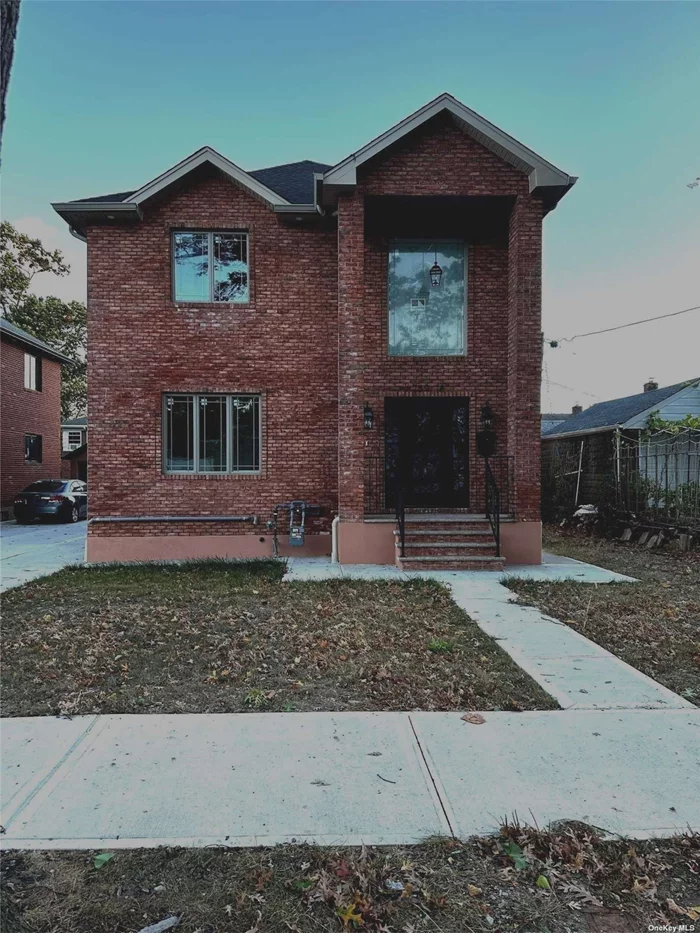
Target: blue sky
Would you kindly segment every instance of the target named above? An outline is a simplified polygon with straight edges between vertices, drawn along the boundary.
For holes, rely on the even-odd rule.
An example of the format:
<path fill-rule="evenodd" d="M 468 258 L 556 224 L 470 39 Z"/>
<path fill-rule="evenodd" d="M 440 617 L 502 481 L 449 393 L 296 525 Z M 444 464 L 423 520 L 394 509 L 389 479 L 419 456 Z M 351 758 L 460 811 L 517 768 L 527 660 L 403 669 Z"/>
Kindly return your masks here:
<path fill-rule="evenodd" d="M 84 298 L 85 251 L 50 208 L 50 202 L 136 187 L 206 143 L 247 169 L 306 158 L 334 163 L 445 89 L 581 181 L 545 222 L 544 316 L 547 335 L 560 338 L 700 303 L 700 188 L 687 187 L 700 173 L 700 120 L 698 116 L 700 5 L 695 3 L 454 3 L 136 2 L 25 0 L 22 6 L 3 147 L 3 216 L 65 251 L 74 271 L 67 281 L 37 281 L 37 291 Z M 696 313 L 547 351 L 543 407 L 561 408 L 636 391 L 650 374 L 664 384 L 699 375 L 700 314 Z"/>

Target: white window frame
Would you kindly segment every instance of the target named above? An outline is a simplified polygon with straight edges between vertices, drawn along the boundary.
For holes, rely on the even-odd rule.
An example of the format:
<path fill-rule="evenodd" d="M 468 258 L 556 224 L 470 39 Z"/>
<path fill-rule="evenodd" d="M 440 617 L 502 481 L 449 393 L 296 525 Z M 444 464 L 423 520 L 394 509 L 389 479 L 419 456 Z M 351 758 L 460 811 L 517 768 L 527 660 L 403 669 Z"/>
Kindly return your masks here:
<path fill-rule="evenodd" d="M 41 391 L 41 358 L 28 352 L 24 352 L 24 389 L 31 391 Z"/>
<path fill-rule="evenodd" d="M 390 358 L 403 359 L 441 359 L 460 358 L 468 355 L 468 271 L 469 245 L 467 241 L 461 238 L 437 237 L 432 239 L 423 237 L 395 237 L 390 240 L 386 260 L 386 277 L 387 287 L 386 296 L 387 353 Z M 459 243 L 463 245 L 464 257 L 464 283 L 462 333 L 462 348 L 460 352 L 454 353 L 409 354 L 392 351 L 392 328 L 393 324 L 388 285 L 391 254 L 398 246 L 406 243 Z M 426 291 L 429 296 L 432 287 L 426 280 Z M 422 296 L 416 296 L 417 300 L 426 301 Z M 411 300 L 412 307 L 414 299 Z"/>
<path fill-rule="evenodd" d="M 67 432 L 67 445 L 72 448 L 76 448 L 82 445 L 82 433 L 79 429 L 75 430 L 70 428 Z"/>
<path fill-rule="evenodd" d="M 251 278 L 250 251 L 250 241 L 249 230 L 203 230 L 179 228 L 172 231 L 171 236 L 171 259 L 172 289 L 173 301 L 177 304 L 203 304 L 224 305 L 231 304 L 243 306 L 250 304 Z M 244 300 L 235 300 L 217 301 L 214 296 L 214 239 L 216 235 L 225 236 L 239 236 L 244 238 L 246 251 L 246 264 L 248 269 L 247 294 Z M 178 299 L 177 294 L 177 271 L 175 237 L 179 234 L 204 235 L 208 236 L 208 273 L 209 295 L 208 299 Z"/>
<path fill-rule="evenodd" d="M 261 393 L 191 392 L 173 392 L 164 393 L 162 403 L 162 468 L 165 475 L 225 476 L 230 475 L 260 475 L 262 470 L 263 445 L 262 440 L 262 397 Z M 201 409 L 200 398 L 213 396 L 226 399 L 226 469 L 217 471 L 200 469 L 199 416 Z M 170 469 L 167 464 L 168 442 L 168 402 L 169 398 L 193 398 L 192 428 L 193 438 L 193 468 L 184 470 Z M 233 469 L 233 437 L 232 422 L 233 402 L 235 398 L 250 399 L 257 399 L 257 426 L 258 466 L 255 468 Z"/>

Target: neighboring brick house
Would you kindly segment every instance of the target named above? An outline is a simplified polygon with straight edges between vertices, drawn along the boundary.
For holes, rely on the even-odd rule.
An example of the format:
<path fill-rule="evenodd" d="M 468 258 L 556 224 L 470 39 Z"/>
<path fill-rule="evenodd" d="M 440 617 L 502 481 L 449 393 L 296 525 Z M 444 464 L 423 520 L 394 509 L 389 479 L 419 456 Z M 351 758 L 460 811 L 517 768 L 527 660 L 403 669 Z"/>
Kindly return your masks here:
<path fill-rule="evenodd" d="M 500 566 L 490 525 L 484 522 L 486 493 L 494 519 L 494 484 L 501 493 L 500 541 L 505 560 L 539 562 L 541 553 L 539 468 L 540 418 L 542 220 L 576 181 L 448 95 L 442 95 L 335 166 L 306 161 L 247 173 L 207 146 L 136 191 L 53 205 L 88 246 L 88 363 L 91 497 L 88 559 L 97 560 L 270 555 L 275 506 L 301 499 L 318 508 L 307 516 L 305 546 L 291 549 L 280 531 L 280 553 L 329 554 L 333 535 L 343 562 L 393 562 L 396 516 L 406 517 L 406 558 L 419 566 Z M 477 451 L 477 433 L 481 443 L 497 442 L 489 473 Z"/>
<path fill-rule="evenodd" d="M 0 317 L 0 335 L 2 339 L 1 468 L 2 509 L 4 516 L 10 512 L 15 494 L 34 480 L 61 477 L 61 365 L 72 361 L 29 333 Z"/>

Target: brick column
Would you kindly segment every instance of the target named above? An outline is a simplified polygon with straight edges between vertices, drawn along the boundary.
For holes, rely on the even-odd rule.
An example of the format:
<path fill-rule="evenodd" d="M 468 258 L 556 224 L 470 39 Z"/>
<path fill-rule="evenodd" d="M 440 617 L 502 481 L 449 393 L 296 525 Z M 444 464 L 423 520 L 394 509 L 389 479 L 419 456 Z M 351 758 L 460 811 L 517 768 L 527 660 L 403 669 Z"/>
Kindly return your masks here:
<path fill-rule="evenodd" d="M 517 521 L 540 522 L 540 399 L 542 352 L 541 319 L 542 203 L 538 199 L 519 195 L 513 208 L 509 225 L 508 309 L 508 453 L 515 456 L 515 508 Z"/>
<path fill-rule="evenodd" d="M 362 521 L 364 516 L 364 430 L 363 426 L 364 390 L 364 367 L 363 350 L 364 326 L 364 197 L 356 191 L 352 194 L 340 196 L 338 204 L 338 474 L 338 508 L 341 521 Z"/>

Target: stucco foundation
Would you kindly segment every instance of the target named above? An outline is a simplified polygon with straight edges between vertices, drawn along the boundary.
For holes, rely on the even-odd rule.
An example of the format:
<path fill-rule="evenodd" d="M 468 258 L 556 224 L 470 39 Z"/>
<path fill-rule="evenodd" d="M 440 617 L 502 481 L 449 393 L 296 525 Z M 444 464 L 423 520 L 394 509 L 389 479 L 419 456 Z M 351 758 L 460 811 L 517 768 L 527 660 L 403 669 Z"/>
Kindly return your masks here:
<path fill-rule="evenodd" d="M 273 538 L 269 535 L 246 535 L 178 535 L 110 536 L 88 535 L 87 539 L 86 560 L 91 563 L 178 560 L 216 558 L 241 559 L 273 557 Z M 290 547 L 285 536 L 279 538 L 279 556 L 309 557 L 330 556 L 331 540 L 330 534 L 306 535 L 304 547 Z"/>
<path fill-rule="evenodd" d="M 395 553 L 394 532 L 396 525 L 394 521 L 382 522 L 342 522 L 338 523 L 338 554 L 340 563 L 347 564 L 395 564 Z"/>
<path fill-rule="evenodd" d="M 501 552 L 506 562 L 506 571 L 509 564 L 542 564 L 542 527 L 541 522 L 516 522 L 502 522 L 500 528 Z"/>

